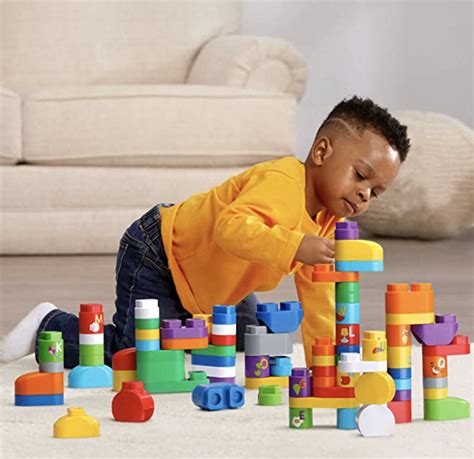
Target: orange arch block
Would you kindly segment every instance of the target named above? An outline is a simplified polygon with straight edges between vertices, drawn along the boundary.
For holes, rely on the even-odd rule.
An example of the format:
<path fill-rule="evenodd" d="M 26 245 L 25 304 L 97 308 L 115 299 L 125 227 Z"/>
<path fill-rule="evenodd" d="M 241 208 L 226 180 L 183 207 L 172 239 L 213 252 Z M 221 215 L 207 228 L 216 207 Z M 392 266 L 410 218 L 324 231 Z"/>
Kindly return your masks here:
<path fill-rule="evenodd" d="M 15 395 L 45 395 L 60 394 L 64 393 L 64 373 L 31 372 L 20 376 L 15 381 Z"/>

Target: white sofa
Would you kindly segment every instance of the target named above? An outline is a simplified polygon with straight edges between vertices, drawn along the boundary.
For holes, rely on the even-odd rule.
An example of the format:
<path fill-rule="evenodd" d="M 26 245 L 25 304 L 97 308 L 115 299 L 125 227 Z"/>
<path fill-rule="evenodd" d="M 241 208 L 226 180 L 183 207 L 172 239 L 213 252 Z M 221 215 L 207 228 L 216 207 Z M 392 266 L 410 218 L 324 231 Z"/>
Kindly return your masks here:
<path fill-rule="evenodd" d="M 157 202 L 177 202 L 196 192 L 205 190 L 255 162 L 294 153 L 295 113 L 306 83 L 306 66 L 300 54 L 287 43 L 276 38 L 240 36 L 241 1 L 103 1 L 81 2 L 63 0 L 35 2 L 27 1 L 1 2 L 0 148 L 1 218 L 0 254 L 111 253 L 116 252 L 119 239 L 128 224 Z"/>

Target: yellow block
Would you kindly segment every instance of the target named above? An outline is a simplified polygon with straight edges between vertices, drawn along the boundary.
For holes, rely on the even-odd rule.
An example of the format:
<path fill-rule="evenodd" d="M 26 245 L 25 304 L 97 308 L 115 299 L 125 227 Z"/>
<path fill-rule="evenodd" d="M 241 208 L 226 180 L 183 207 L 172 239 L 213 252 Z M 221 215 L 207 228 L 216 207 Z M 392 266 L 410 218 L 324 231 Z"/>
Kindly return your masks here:
<path fill-rule="evenodd" d="M 435 316 L 433 311 L 429 313 L 401 314 L 386 314 L 386 325 L 413 325 L 430 324 L 435 322 Z"/>
<path fill-rule="evenodd" d="M 448 389 L 447 387 L 445 388 L 425 388 L 423 389 L 424 399 L 444 399 L 448 397 Z"/>
<path fill-rule="evenodd" d="M 135 332 L 135 339 L 138 340 L 155 340 L 160 339 L 160 330 L 158 329 L 136 329 Z"/>
<path fill-rule="evenodd" d="M 396 387 L 393 379 L 387 372 L 375 372 L 373 373 L 365 373 L 357 379 L 355 386 L 355 396 L 358 402 L 365 405 L 372 404 L 385 404 L 391 401 L 395 395 Z"/>
<path fill-rule="evenodd" d="M 389 346 L 388 349 L 388 359 L 387 364 L 389 368 L 407 368 L 411 367 L 411 346 Z"/>
<path fill-rule="evenodd" d="M 58 419 L 53 426 L 53 436 L 57 438 L 71 438 L 92 437 L 96 437 L 100 436 L 100 423 L 93 417 L 86 414 L 84 408 L 78 407 L 68 408 L 68 414 Z"/>
<path fill-rule="evenodd" d="M 382 361 L 387 360 L 387 341 L 386 336 L 384 331 L 364 331 L 362 343 L 363 357 L 363 361 Z"/>
<path fill-rule="evenodd" d="M 312 356 L 312 365 L 315 366 L 335 366 L 335 355 L 324 355 L 320 356 Z"/>
<path fill-rule="evenodd" d="M 310 397 L 299 398 L 295 397 L 289 397 L 289 408 L 294 408 L 356 408 L 360 406 L 360 403 L 354 398 L 332 398 Z"/>
<path fill-rule="evenodd" d="M 257 389 L 263 385 L 279 385 L 283 388 L 289 388 L 289 376 L 269 376 L 271 377 L 259 378 L 245 378 L 245 387 L 249 389 Z"/>
<path fill-rule="evenodd" d="M 336 240 L 335 245 L 335 259 L 338 261 L 383 261 L 383 248 L 378 244 L 372 241 L 358 240 Z"/>
<path fill-rule="evenodd" d="M 338 368 L 337 367 L 337 371 L 336 386 L 341 387 L 355 387 L 355 383 L 359 377 L 361 373 L 355 372 L 351 373 L 345 372 L 340 372 Z"/>
<path fill-rule="evenodd" d="M 114 370 L 113 373 L 113 391 L 120 391 L 122 388 L 122 383 L 128 381 L 137 381 L 136 370 Z"/>

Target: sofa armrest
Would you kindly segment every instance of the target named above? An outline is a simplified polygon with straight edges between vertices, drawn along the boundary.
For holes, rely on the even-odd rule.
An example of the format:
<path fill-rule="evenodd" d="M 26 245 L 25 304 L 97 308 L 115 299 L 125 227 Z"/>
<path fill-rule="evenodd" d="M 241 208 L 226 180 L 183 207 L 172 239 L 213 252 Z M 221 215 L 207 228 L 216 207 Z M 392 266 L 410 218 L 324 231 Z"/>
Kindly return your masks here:
<path fill-rule="evenodd" d="M 188 73 L 187 84 L 221 85 L 261 90 L 282 92 L 294 95 L 299 100 L 303 95 L 306 83 L 307 69 L 303 56 L 292 46 L 287 42 L 278 38 L 234 35 L 229 35 L 212 39 L 203 46 Z"/>

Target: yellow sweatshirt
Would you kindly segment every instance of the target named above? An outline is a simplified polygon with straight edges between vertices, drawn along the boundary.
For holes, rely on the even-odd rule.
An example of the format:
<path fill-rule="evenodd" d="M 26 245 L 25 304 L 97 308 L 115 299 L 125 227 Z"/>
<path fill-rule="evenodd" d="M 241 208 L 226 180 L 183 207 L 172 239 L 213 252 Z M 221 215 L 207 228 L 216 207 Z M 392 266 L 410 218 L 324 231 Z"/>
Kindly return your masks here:
<path fill-rule="evenodd" d="M 311 344 L 315 336 L 335 336 L 334 289 L 331 284 L 316 284 L 311 281 L 312 267 L 293 260 L 304 234 L 313 234 L 333 239 L 337 219 L 325 210 L 319 212 L 314 221 L 307 212 L 305 205 L 305 166 L 295 157 L 286 157 L 281 159 L 260 163 L 204 193 L 197 194 L 172 207 L 161 209 L 163 241 L 173 279 L 179 296 L 185 309 L 192 313 L 211 313 L 214 304 L 236 304 L 252 292 L 267 291 L 276 288 L 284 276 L 294 274 L 298 296 L 304 309 L 302 332 L 307 364 L 311 366 Z"/>

